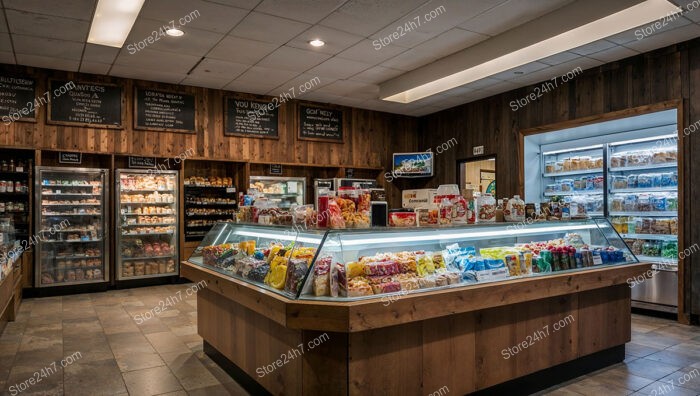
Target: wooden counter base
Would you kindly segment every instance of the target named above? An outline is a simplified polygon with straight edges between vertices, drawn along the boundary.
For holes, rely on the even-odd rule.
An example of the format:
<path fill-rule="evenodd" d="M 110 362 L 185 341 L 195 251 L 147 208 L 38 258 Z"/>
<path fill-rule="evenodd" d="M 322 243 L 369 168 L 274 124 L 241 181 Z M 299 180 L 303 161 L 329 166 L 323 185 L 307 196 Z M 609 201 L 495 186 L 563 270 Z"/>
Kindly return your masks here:
<path fill-rule="evenodd" d="M 351 395 L 382 394 L 425 395 L 446 387 L 451 394 L 460 395 L 477 391 L 596 353 L 624 346 L 631 336 L 630 289 L 619 273 L 612 283 L 605 272 L 598 273 L 599 287 L 583 291 L 575 286 L 566 294 L 542 298 L 530 296 L 521 302 L 433 317 L 360 331 L 324 331 L 285 326 L 280 314 L 272 314 L 275 303 L 284 304 L 288 314 L 293 316 L 300 303 L 287 300 L 288 304 L 260 289 L 257 303 L 269 298 L 276 301 L 268 311 L 253 309 L 242 290 L 234 295 L 222 293 L 222 279 L 213 284 L 210 271 L 192 266 L 182 266 L 188 278 L 194 281 L 210 279 L 208 287 L 198 292 L 198 331 L 206 342 L 271 393 L 277 395 Z M 649 266 L 637 265 L 627 269 L 630 274 L 643 272 Z M 575 285 L 577 276 L 587 276 L 583 273 L 571 275 L 570 281 Z M 336 303 L 336 308 L 345 313 L 344 303 Z M 502 291 L 508 284 L 500 284 L 493 291 Z M 493 300 L 504 300 L 505 296 L 494 294 Z M 547 278 L 527 280 L 546 283 Z M 392 316 L 390 305 L 385 315 Z M 473 305 L 471 301 L 464 301 L 465 306 Z M 331 303 L 322 304 L 326 310 Z M 401 299 L 410 301 L 410 295 Z M 483 302 L 474 301 L 474 307 Z"/>

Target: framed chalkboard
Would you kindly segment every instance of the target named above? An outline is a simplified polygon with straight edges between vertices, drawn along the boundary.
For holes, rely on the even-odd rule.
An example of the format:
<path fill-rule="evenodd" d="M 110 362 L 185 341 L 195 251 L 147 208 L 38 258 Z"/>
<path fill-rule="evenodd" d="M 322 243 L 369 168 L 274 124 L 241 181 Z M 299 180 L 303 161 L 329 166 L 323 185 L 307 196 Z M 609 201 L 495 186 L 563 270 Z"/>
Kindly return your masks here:
<path fill-rule="evenodd" d="M 299 105 L 299 131 L 298 138 L 301 140 L 310 140 L 337 143 L 344 143 L 343 120 L 343 110 L 324 107 L 305 105 Z"/>
<path fill-rule="evenodd" d="M 111 84 L 84 82 L 75 82 L 73 88 L 61 95 L 53 98 L 48 105 L 47 120 L 48 124 L 118 129 L 122 129 L 123 109 L 123 91 L 120 85 Z M 65 85 L 67 81 L 50 79 L 48 89 L 52 92 L 56 89 Z"/>
<path fill-rule="evenodd" d="M 23 121 L 36 122 L 36 88 L 36 81 L 28 77 L 17 77 L 0 75 L 0 113 L 3 123 L 8 124 L 14 121 Z"/>
<path fill-rule="evenodd" d="M 62 164 L 81 164 L 82 162 L 82 153 L 76 152 L 59 152 L 59 163 Z"/>
<path fill-rule="evenodd" d="M 135 89 L 134 112 L 135 116 L 134 121 L 134 129 L 145 130 L 151 130 L 173 132 L 181 132 L 194 133 L 196 125 L 195 96 L 190 94 L 136 87 Z"/>
<path fill-rule="evenodd" d="M 128 156 L 128 167 L 134 169 L 152 169 L 156 168 L 156 159 L 157 158 L 153 157 Z"/>
<path fill-rule="evenodd" d="M 279 139 L 278 110 L 278 104 L 268 101 L 254 100 L 236 97 L 224 97 L 224 136 L 234 136 Z"/>

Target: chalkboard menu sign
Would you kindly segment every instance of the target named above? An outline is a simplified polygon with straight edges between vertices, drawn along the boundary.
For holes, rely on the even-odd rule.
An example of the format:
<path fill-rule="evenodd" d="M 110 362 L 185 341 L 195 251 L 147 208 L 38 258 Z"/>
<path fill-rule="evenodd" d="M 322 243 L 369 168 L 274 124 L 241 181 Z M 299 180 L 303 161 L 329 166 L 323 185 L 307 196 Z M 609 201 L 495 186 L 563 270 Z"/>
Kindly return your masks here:
<path fill-rule="evenodd" d="M 282 175 L 283 173 L 283 171 L 282 164 L 270 164 L 270 166 L 269 171 L 270 175 Z"/>
<path fill-rule="evenodd" d="M 128 167 L 130 168 L 147 169 L 156 168 L 156 161 L 155 157 L 148 157 L 128 156 Z"/>
<path fill-rule="evenodd" d="M 59 96 L 54 97 L 49 103 L 48 119 L 47 123 L 51 124 L 122 129 L 122 88 L 116 85 L 80 82 L 67 92 Z M 49 80 L 49 88 L 51 92 L 67 83 L 67 81 L 55 80 Z"/>
<path fill-rule="evenodd" d="M 59 163 L 64 164 L 81 164 L 82 162 L 82 153 L 70 152 L 59 152 Z"/>
<path fill-rule="evenodd" d="M 225 98 L 224 113 L 225 120 L 224 127 L 224 136 L 231 136 L 254 137 L 263 138 L 272 138 L 276 139 L 279 137 L 278 120 L 278 105 L 272 102 L 259 101 L 230 97 Z"/>
<path fill-rule="evenodd" d="M 313 106 L 300 105 L 299 109 L 299 139 L 323 141 L 342 143 L 344 138 L 343 133 L 343 114 L 342 110 L 332 109 Z"/>
<path fill-rule="evenodd" d="M 140 88 L 136 88 L 135 97 L 135 129 L 167 131 L 174 132 L 195 132 L 195 95 Z"/>
<path fill-rule="evenodd" d="M 36 87 L 36 81 L 30 78 L 22 77 L 0 76 L 0 116 L 5 124 L 15 121 L 31 121 L 36 122 L 36 114 L 35 101 L 36 95 L 35 91 Z"/>

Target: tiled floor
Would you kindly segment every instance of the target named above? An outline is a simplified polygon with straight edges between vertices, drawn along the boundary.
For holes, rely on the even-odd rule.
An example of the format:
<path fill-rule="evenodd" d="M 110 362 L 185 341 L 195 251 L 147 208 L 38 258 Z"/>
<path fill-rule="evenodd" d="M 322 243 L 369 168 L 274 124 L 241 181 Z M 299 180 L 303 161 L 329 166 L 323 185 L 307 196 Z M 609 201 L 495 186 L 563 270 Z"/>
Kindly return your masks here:
<path fill-rule="evenodd" d="M 17 321 L 8 324 L 0 339 L 0 387 L 4 395 L 178 395 L 248 395 L 235 382 L 202 352 L 202 340 L 196 333 L 196 296 L 185 297 L 187 285 L 170 285 L 81 295 L 24 300 Z M 679 325 L 669 320 L 633 315 L 632 342 L 627 345 L 627 359 L 621 363 L 546 390 L 540 395 L 649 395 L 653 396 L 700 395 L 700 328 Z M 142 321 L 138 316 L 178 296 L 183 298 L 155 317 Z M 61 360 L 69 357 L 79 351 L 73 358 L 74 362 L 61 368 Z M 25 389 L 19 386 L 32 378 L 41 380 Z"/>

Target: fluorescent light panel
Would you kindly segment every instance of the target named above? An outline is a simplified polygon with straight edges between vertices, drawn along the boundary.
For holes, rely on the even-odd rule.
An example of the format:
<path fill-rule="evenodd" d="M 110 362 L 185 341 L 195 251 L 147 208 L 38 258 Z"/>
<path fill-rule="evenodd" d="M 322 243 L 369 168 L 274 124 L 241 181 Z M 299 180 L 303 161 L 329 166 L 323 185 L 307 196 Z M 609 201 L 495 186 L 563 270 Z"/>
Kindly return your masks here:
<path fill-rule="evenodd" d="M 545 155 L 550 155 L 562 153 L 568 153 L 576 151 L 576 152 L 581 151 L 585 151 L 602 148 L 603 146 L 599 144 L 600 145 L 593 145 L 591 146 L 572 149 L 565 149 L 553 151 L 545 152 L 541 154 Z"/>
<path fill-rule="evenodd" d="M 97 6 L 88 38 L 88 43 L 121 48 L 130 32 L 135 21 L 143 5 L 144 0 L 99 0 Z"/>
<path fill-rule="evenodd" d="M 611 36 L 659 19 L 667 15 L 682 12 L 681 8 L 665 0 L 648 0 L 631 7 L 542 41 L 445 77 L 424 84 L 381 99 L 401 103 L 409 103 L 508 70 Z"/>
<path fill-rule="evenodd" d="M 670 139 L 677 138 L 678 136 L 674 134 L 667 134 L 669 135 L 655 136 L 657 137 L 642 138 L 624 141 L 612 143 L 610 143 L 610 146 L 614 146 L 625 145 L 635 143 L 639 143 L 666 139 Z"/>

